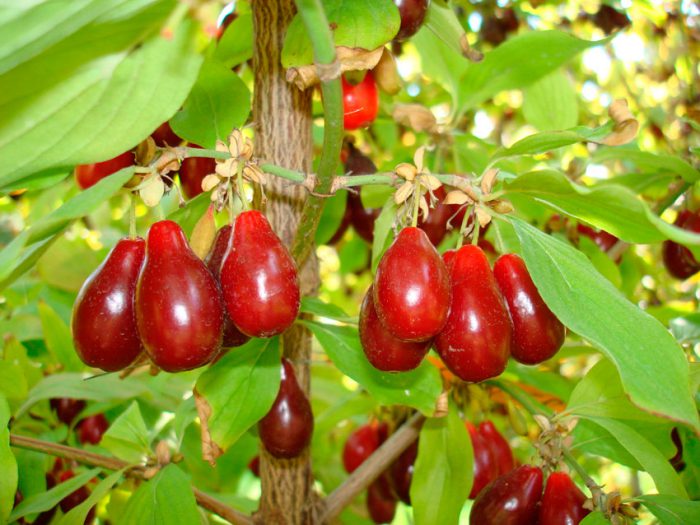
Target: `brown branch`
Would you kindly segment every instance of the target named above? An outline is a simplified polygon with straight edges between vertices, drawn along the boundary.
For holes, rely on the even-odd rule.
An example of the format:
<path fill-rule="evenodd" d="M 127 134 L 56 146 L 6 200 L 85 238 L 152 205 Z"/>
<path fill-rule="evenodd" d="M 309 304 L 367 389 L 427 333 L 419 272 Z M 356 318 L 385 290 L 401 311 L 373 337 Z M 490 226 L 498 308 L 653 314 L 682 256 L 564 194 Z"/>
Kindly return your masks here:
<path fill-rule="evenodd" d="M 346 481 L 327 497 L 324 515 L 321 520 L 322 523 L 329 522 L 363 490 L 367 488 L 380 474 L 390 466 L 393 461 L 417 439 L 425 418 L 421 413 L 416 413 L 403 425 L 348 477 Z"/>
<path fill-rule="evenodd" d="M 146 470 L 142 465 L 131 466 L 128 462 L 65 445 L 14 434 L 10 434 L 10 444 L 15 447 L 44 453 L 85 464 L 112 470 L 129 469 L 125 472 L 126 476 L 145 479 Z M 205 509 L 236 525 L 252 525 L 253 521 L 251 517 L 202 492 L 198 488 L 192 487 L 195 498 L 198 504 Z"/>

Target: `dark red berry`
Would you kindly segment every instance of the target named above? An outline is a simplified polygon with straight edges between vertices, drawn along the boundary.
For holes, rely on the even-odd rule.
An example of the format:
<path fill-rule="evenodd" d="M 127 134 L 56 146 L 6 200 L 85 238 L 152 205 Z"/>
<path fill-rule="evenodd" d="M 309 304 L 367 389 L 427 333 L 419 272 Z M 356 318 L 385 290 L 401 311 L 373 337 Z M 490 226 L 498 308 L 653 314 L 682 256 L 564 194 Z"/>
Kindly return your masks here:
<path fill-rule="evenodd" d="M 418 441 L 414 441 L 399 457 L 392 465 L 390 470 L 391 484 L 398 499 L 408 505 L 411 505 L 410 490 L 414 468 L 415 461 L 417 457 L 418 449 Z"/>
<path fill-rule="evenodd" d="M 373 422 L 359 427 L 351 433 L 346 442 L 343 449 L 343 464 L 346 472 L 351 473 L 359 467 L 381 444 L 383 440 L 379 430 L 379 426 Z"/>
<path fill-rule="evenodd" d="M 133 152 L 129 151 L 121 154 L 115 158 L 98 163 L 79 165 L 75 168 L 75 176 L 76 182 L 81 189 L 86 189 L 97 183 L 100 180 L 124 168 L 134 165 L 135 159 Z"/>
<path fill-rule="evenodd" d="M 86 404 L 83 400 L 67 398 L 52 398 L 50 401 L 50 407 L 56 413 L 58 420 L 69 426 L 80 412 L 85 408 Z"/>
<path fill-rule="evenodd" d="M 540 468 L 529 465 L 524 465 L 495 480 L 484 489 L 475 500 L 470 513 L 470 525 L 532 525 L 537 522 L 538 506 L 542 493 L 543 474 Z"/>
<path fill-rule="evenodd" d="M 344 111 L 344 128 L 347 130 L 354 130 L 369 126 L 375 119 L 377 115 L 379 99 L 376 83 L 371 72 L 367 72 L 363 80 L 355 85 L 351 84 L 342 76 L 343 99 Z"/>
<path fill-rule="evenodd" d="M 422 26 L 428 10 L 429 4 L 429 0 L 393 0 L 399 11 L 401 22 L 400 28 L 395 38 L 397 41 L 405 40 L 414 35 Z"/>
<path fill-rule="evenodd" d="M 387 524 L 393 521 L 395 514 L 397 502 L 396 498 L 392 492 L 386 477 L 383 475 L 378 478 L 368 487 L 367 498 L 367 507 L 370 517 L 375 524 Z"/>
<path fill-rule="evenodd" d="M 256 456 L 252 458 L 250 462 L 248 464 L 248 468 L 251 472 L 255 476 L 259 478 L 260 476 L 260 459 L 259 455 L 256 455 Z"/>
<path fill-rule="evenodd" d="M 78 440 L 83 444 L 91 444 L 96 445 L 100 442 L 103 435 L 109 427 L 109 423 L 103 414 L 96 414 L 82 419 L 77 426 Z"/>
<path fill-rule="evenodd" d="M 491 482 L 497 478 L 499 474 L 499 467 L 496 459 L 489 444 L 472 423 L 468 422 L 466 424 L 469 433 L 473 451 L 473 484 L 469 496 L 470 500 L 476 498 L 481 491 Z"/>
<path fill-rule="evenodd" d="M 151 133 L 151 137 L 152 137 L 157 146 L 164 147 L 168 146 L 175 147 L 179 145 L 182 141 L 182 140 L 172 129 L 168 121 L 166 121 L 158 127 L 155 131 Z"/>
<path fill-rule="evenodd" d="M 496 428 L 494 424 L 490 421 L 484 421 L 479 424 L 478 431 L 483 440 L 491 450 L 491 452 L 497 466 L 497 475 L 500 476 L 508 473 L 514 468 L 515 464 L 513 453 L 508 442 Z"/>
<path fill-rule="evenodd" d="M 71 510 L 84 502 L 90 495 L 90 491 L 86 486 L 82 486 L 71 493 L 60 501 L 60 506 L 63 513 L 67 513 Z M 70 469 L 61 473 L 59 477 L 59 482 L 62 483 L 74 477 L 76 475 Z M 94 508 L 89 511 L 85 521 L 86 524 L 93 522 L 94 517 Z"/>
<path fill-rule="evenodd" d="M 373 241 L 373 236 L 374 224 L 381 211 L 381 208 L 365 208 L 362 202 L 359 194 L 348 192 L 348 196 L 347 207 L 350 211 L 350 219 L 354 229 L 364 240 L 371 244 Z M 345 170 L 349 175 L 363 175 L 376 173 L 377 169 L 373 161 L 360 152 L 352 143 L 348 143 L 346 148 L 343 151 L 347 153 L 347 158 L 344 164 Z"/>
<path fill-rule="evenodd" d="M 679 279 L 685 279 L 700 271 L 700 265 L 690 250 L 684 246 L 670 240 L 665 240 L 662 246 L 662 254 L 664 265 L 671 275 Z M 688 210 L 684 210 L 679 213 L 675 222 L 675 226 L 694 233 L 700 233 L 700 212 L 694 213 Z"/>
<path fill-rule="evenodd" d="M 203 192 L 202 186 L 202 182 L 205 176 L 215 172 L 216 162 L 214 158 L 194 157 L 188 157 L 182 161 L 179 172 L 179 176 L 183 193 L 187 199 L 191 199 Z M 189 147 L 200 148 L 202 147 L 194 144 L 189 144 Z"/>
<path fill-rule="evenodd" d="M 538 525 L 577 525 L 591 512 L 583 507 L 586 497 L 565 472 L 553 472 L 548 478 L 540 506 Z"/>

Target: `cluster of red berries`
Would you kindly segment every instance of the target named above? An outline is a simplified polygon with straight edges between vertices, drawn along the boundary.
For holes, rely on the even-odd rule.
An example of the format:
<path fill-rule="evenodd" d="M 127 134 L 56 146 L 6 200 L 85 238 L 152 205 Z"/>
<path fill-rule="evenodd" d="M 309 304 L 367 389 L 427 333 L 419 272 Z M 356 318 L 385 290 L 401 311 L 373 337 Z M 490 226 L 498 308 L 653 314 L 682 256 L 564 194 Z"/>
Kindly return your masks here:
<path fill-rule="evenodd" d="M 246 211 L 237 216 L 235 225 L 219 232 L 205 263 L 192 250 L 180 226 L 169 220 L 157 222 L 150 227 L 147 242 L 140 238 L 128 238 L 120 240 L 100 267 L 86 280 L 74 304 L 72 326 L 76 351 L 85 364 L 111 372 L 123 369 L 133 363 L 144 349 L 155 365 L 168 372 L 177 372 L 201 367 L 216 358 L 222 348 L 243 344 L 249 337 L 270 337 L 286 330 L 295 321 L 300 305 L 300 291 L 295 263 L 262 214 L 257 211 Z"/>
<path fill-rule="evenodd" d="M 359 328 L 361 344 L 369 361 L 375 368 L 385 371 L 406 371 L 417 367 L 433 345 L 449 370 L 464 381 L 479 382 L 503 373 L 509 356 L 524 364 L 536 364 L 551 358 L 564 342 L 565 328 L 543 301 L 532 280 L 522 259 L 513 254 L 503 255 L 496 261 L 493 272 L 481 247 L 470 245 L 447 251 L 442 259 L 423 231 L 412 226 L 402 230 L 379 262 L 374 282 L 367 293 L 361 306 Z"/>

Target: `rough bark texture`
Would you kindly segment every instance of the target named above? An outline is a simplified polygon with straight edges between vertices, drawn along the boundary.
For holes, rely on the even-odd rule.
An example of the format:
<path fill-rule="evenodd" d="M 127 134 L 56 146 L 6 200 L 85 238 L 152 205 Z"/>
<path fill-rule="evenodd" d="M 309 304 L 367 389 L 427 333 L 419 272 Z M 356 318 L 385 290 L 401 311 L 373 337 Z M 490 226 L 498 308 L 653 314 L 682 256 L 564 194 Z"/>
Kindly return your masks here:
<path fill-rule="evenodd" d="M 253 112 L 255 127 L 255 155 L 263 161 L 296 170 L 311 171 L 312 158 L 311 113 L 311 90 L 303 92 L 286 82 L 280 59 L 286 28 L 295 14 L 294 0 L 254 0 L 252 4 L 255 33 L 255 51 L 254 58 L 255 78 Z M 313 480 L 308 449 L 301 457 L 290 460 L 278 460 L 261 450 L 261 464 L 262 497 L 256 521 L 260 523 L 293 525 L 315 523 L 319 499 L 312 487 Z M 265 212 L 274 230 L 288 247 L 291 243 L 296 231 L 306 191 L 298 185 L 289 184 L 276 177 L 271 177 L 272 181 L 264 188 L 267 199 Z M 284 354 L 293 362 L 298 380 L 305 392 L 309 393 L 309 365 L 311 345 L 310 333 L 302 328 L 294 326 L 283 335 Z M 318 286 L 318 267 L 316 259 L 312 254 L 300 270 L 302 295 L 314 293 Z"/>

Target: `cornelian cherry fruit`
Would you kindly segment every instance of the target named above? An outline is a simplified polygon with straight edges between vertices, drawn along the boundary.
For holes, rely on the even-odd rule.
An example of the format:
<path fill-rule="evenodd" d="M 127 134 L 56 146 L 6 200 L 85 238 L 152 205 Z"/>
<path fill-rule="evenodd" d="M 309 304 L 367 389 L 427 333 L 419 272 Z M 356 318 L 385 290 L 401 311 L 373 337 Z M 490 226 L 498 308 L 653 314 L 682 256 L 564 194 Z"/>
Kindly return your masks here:
<path fill-rule="evenodd" d="M 68 398 L 52 398 L 50 401 L 50 407 L 56 413 L 58 420 L 69 426 L 80 412 L 85 408 L 86 404 L 83 400 Z"/>
<path fill-rule="evenodd" d="M 68 513 L 72 509 L 84 502 L 90 495 L 90 490 L 85 486 L 81 486 L 60 501 L 60 505 L 61 509 L 64 513 Z M 62 483 L 76 476 L 72 470 L 63 471 L 59 476 L 59 482 Z M 84 523 L 90 523 L 94 516 L 94 509 L 91 509 Z"/>
<path fill-rule="evenodd" d="M 295 263 L 285 247 L 273 231 L 264 215 L 257 210 L 242 212 L 236 219 L 231 250 L 223 263 L 220 278 L 227 311 L 237 328 L 243 333 L 252 337 L 270 337 L 281 333 L 295 322 L 300 306 L 300 295 L 298 275 Z"/>
<path fill-rule="evenodd" d="M 473 484 L 469 496 L 470 500 L 476 498 L 481 491 L 492 481 L 498 477 L 499 469 L 496 459 L 488 442 L 472 423 L 467 422 L 466 425 L 472 445 L 473 453 Z"/>
<path fill-rule="evenodd" d="M 392 492 L 385 475 L 381 475 L 380 477 L 373 481 L 368 488 L 367 495 L 367 507 L 370 517 L 375 524 L 387 524 L 392 522 L 394 518 L 397 504 L 397 500 Z"/>
<path fill-rule="evenodd" d="M 359 467 L 381 444 L 383 440 L 379 426 L 373 423 L 369 423 L 361 426 L 352 432 L 345 443 L 343 450 L 343 464 L 346 472 L 351 473 Z"/>
<path fill-rule="evenodd" d="M 470 517 L 470 525 L 532 525 L 537 522 L 538 506 L 542 493 L 543 476 L 540 468 L 529 465 L 524 465 L 498 478 L 482 490 L 472 506 Z"/>
<path fill-rule="evenodd" d="M 376 83 L 372 73 L 367 71 L 362 81 L 355 85 L 352 84 L 342 77 L 343 102 L 344 108 L 344 128 L 347 130 L 354 130 L 369 126 L 376 118 L 378 111 L 378 92 Z"/>
<path fill-rule="evenodd" d="M 688 248 L 671 240 L 665 240 L 662 246 L 662 254 L 664 265 L 669 273 L 674 277 L 678 279 L 686 279 L 691 276 L 700 271 L 700 264 Z M 700 233 L 700 212 L 692 212 L 688 210 L 682 210 L 678 215 L 674 224 L 678 227 L 691 232 Z"/>
<path fill-rule="evenodd" d="M 391 482 L 394 492 L 399 499 L 407 505 L 411 505 L 410 490 L 414 469 L 415 461 L 417 457 L 418 449 L 418 441 L 416 440 L 402 453 L 392 465 L 390 470 Z"/>
<path fill-rule="evenodd" d="M 449 274 L 442 259 L 423 231 L 414 227 L 407 227 L 402 230 L 383 256 L 378 265 L 373 288 L 374 304 L 379 318 L 384 326 L 394 337 L 407 341 L 425 341 L 436 335 L 445 326 L 450 306 L 450 287 Z"/>
<path fill-rule="evenodd" d="M 151 137 L 152 137 L 157 146 L 164 147 L 168 146 L 173 147 L 177 146 L 183 141 L 172 129 L 168 121 L 166 121 L 159 126 L 155 131 L 151 133 Z"/>
<path fill-rule="evenodd" d="M 543 496 L 540 504 L 538 525 L 576 525 L 591 512 L 583 507 L 586 497 L 565 472 L 554 472 L 548 477 Z"/>
<path fill-rule="evenodd" d="M 145 260 L 138 281 L 136 295 L 136 315 L 138 328 L 144 347 L 155 364 L 167 372 L 176 372 L 194 369 L 211 361 L 221 349 L 224 320 L 224 310 L 220 290 L 213 276 L 206 266 L 190 248 L 184 233 L 177 223 L 165 220 L 153 224 L 148 235 Z"/>
<path fill-rule="evenodd" d="M 88 443 L 96 445 L 100 442 L 103 435 L 109 427 L 109 423 L 103 414 L 96 414 L 82 419 L 77 426 L 78 439 L 83 445 Z"/>
<path fill-rule="evenodd" d="M 86 189 L 92 186 L 104 178 L 115 173 L 124 168 L 134 165 L 135 161 L 134 153 L 129 151 L 116 156 L 118 157 L 101 162 L 89 164 L 79 165 L 75 168 L 75 178 L 76 182 L 81 189 Z"/>
<path fill-rule="evenodd" d="M 77 354 L 85 364 L 110 372 L 120 370 L 131 364 L 142 351 L 141 341 L 137 329 L 134 301 L 137 280 L 145 255 L 145 242 L 142 238 L 126 239 L 118 242 L 101 265 L 85 281 L 74 303 L 72 319 L 72 330 L 74 343 Z"/>
<path fill-rule="evenodd" d="M 513 325 L 511 355 L 517 361 L 524 364 L 537 364 L 553 357 L 563 344 L 565 337 L 565 327 L 551 311 L 543 300 L 530 276 L 524 261 L 516 254 L 501 255 L 494 265 L 493 273 L 507 305 Z"/>
<path fill-rule="evenodd" d="M 365 208 L 362 202 L 359 194 L 348 192 L 347 208 L 350 210 L 350 220 L 353 227 L 360 237 L 370 244 L 373 242 L 373 232 L 375 222 L 381 211 L 381 208 Z M 360 152 L 352 143 L 348 143 L 344 150 L 347 154 L 347 158 L 344 164 L 345 170 L 350 176 L 376 173 L 377 169 L 373 161 Z"/>
<path fill-rule="evenodd" d="M 282 359 L 281 382 L 277 396 L 268 414 L 261 419 L 258 425 L 260 439 L 269 453 L 278 458 L 293 458 L 301 454 L 311 441 L 313 430 L 313 415 L 309 401 L 297 382 L 293 367 L 288 360 Z"/>
<path fill-rule="evenodd" d="M 500 476 L 512 471 L 515 465 L 513 453 L 508 442 L 491 421 L 482 421 L 478 427 L 478 432 L 491 451 L 492 456 L 497 466 L 497 475 Z"/>
<path fill-rule="evenodd" d="M 452 258 L 450 274 L 452 285 L 452 297 L 449 316 L 445 326 L 435 339 L 435 348 L 449 370 L 464 381 L 477 382 L 500 375 L 505 369 L 510 352 L 512 332 L 511 323 L 507 310 L 484 252 L 477 246 L 467 245 L 461 247 Z"/>
<path fill-rule="evenodd" d="M 430 0 L 393 0 L 398 9 L 401 19 L 401 23 L 399 31 L 395 38 L 397 41 L 406 40 L 415 34 L 423 24 L 429 6 Z"/>
<path fill-rule="evenodd" d="M 206 175 L 214 173 L 216 166 L 216 162 L 214 158 L 194 157 L 188 157 L 182 161 L 179 172 L 180 183 L 184 194 L 187 199 L 192 199 L 203 192 L 202 186 L 202 182 Z M 190 143 L 188 147 L 201 148 L 200 146 Z"/>

